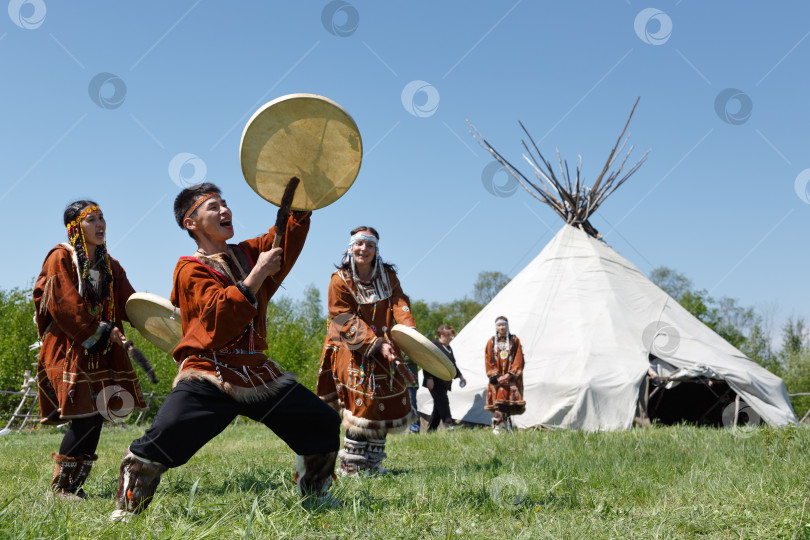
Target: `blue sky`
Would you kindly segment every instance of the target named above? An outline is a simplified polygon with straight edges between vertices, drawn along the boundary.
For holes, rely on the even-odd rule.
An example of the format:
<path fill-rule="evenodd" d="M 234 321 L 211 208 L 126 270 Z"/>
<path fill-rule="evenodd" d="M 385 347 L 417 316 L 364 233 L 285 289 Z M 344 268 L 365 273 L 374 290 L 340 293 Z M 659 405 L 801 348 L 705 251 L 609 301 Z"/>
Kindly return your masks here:
<path fill-rule="evenodd" d="M 382 256 L 398 265 L 405 290 L 413 298 L 443 302 L 469 295 L 478 272 L 498 270 L 514 277 L 563 225 L 559 218 L 499 172 L 489 175 L 491 159 L 468 134 L 467 118 L 512 162 L 521 162 L 521 119 L 551 158 L 557 146 L 571 164 L 582 154 L 586 180 L 595 179 L 637 96 L 642 96 L 630 129 L 635 158 L 650 148 L 649 160 L 591 219 L 606 241 L 646 273 L 663 264 L 689 276 L 696 286 L 768 312 L 777 328 L 788 315 L 810 316 L 810 292 L 807 288 L 810 160 L 810 76 L 810 5 L 803 2 L 760 3 L 677 1 L 650 4 L 636 1 L 548 2 L 371 2 L 217 2 L 213 0 L 127 3 L 12 0 L 0 22 L 0 149 L 0 194 L 13 247 L 0 263 L 1 287 L 26 286 L 39 270 L 47 249 L 65 238 L 60 216 L 67 202 L 93 197 L 106 212 L 110 252 L 123 263 L 135 288 L 169 296 L 175 259 L 195 251 L 192 242 L 174 223 L 170 206 L 183 181 L 204 178 L 221 186 L 235 214 L 237 239 L 255 236 L 273 224 L 276 209 L 255 195 L 242 178 L 238 157 L 239 140 L 247 118 L 265 102 L 291 92 L 319 93 L 340 103 L 356 120 L 364 142 L 365 158 L 355 186 L 342 199 L 315 214 L 308 244 L 286 284 L 286 295 L 299 299 L 305 285 L 316 285 L 325 296 L 329 276 L 355 226 L 368 223 L 380 230 Z M 185 165 L 172 179 L 168 165 L 180 154 Z"/>

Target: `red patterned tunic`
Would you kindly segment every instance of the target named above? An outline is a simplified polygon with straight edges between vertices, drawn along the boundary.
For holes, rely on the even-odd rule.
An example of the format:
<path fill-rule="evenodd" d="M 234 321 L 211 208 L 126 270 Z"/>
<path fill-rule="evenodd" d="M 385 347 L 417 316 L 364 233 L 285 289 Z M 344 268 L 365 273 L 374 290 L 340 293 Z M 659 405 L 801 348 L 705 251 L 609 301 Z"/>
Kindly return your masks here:
<path fill-rule="evenodd" d="M 371 437 L 381 437 L 390 432 L 403 429 L 413 421 L 406 380 L 379 353 L 381 346 L 388 338 L 388 331 L 397 323 L 415 327 L 408 297 L 404 294 L 394 269 L 386 268 L 391 295 L 369 303 L 360 303 L 350 271 L 338 270 L 332 274 L 328 295 L 330 321 L 323 352 L 316 392 L 319 397 L 342 413 L 344 427 Z M 399 349 L 391 342 L 397 355 L 401 356 Z"/>
<path fill-rule="evenodd" d="M 118 261 L 110 257 L 110 264 L 113 277 L 113 302 L 106 302 L 100 309 L 93 306 L 79 292 L 79 278 L 73 256 L 74 250 L 67 244 L 60 244 L 53 248 L 48 254 L 35 284 L 33 295 L 35 304 L 37 325 L 42 344 L 37 366 L 38 394 L 42 423 L 53 425 L 74 419 L 89 417 L 99 414 L 99 408 L 124 414 L 145 409 L 140 383 L 127 354 L 121 347 L 109 343 L 105 351 L 90 354 L 87 349 L 96 344 L 101 322 L 107 320 L 123 332 L 122 321 L 127 320 L 125 306 L 127 300 L 134 291 Z M 111 388 L 102 394 L 104 387 Z"/>
<path fill-rule="evenodd" d="M 293 375 L 282 371 L 279 365 L 265 356 L 266 316 L 268 302 L 293 266 L 303 247 L 310 225 L 310 213 L 293 212 L 289 217 L 283 242 L 282 264 L 280 271 L 264 280 L 253 304 L 236 284 L 247 276 L 261 252 L 270 250 L 276 235 L 274 226 L 266 234 L 228 247 L 228 252 L 210 257 L 183 257 L 178 261 L 174 274 L 174 286 L 171 295 L 172 304 L 180 308 L 183 337 L 172 354 L 180 369 L 173 385 L 184 379 L 206 379 L 238 401 L 256 401 L 277 393 L 281 388 L 295 380 Z"/>
<path fill-rule="evenodd" d="M 506 414 L 517 415 L 525 413 L 525 402 L 523 398 L 523 378 L 524 360 L 521 343 L 517 336 L 510 334 L 508 340 L 499 340 L 497 345 L 494 345 L 494 337 L 488 340 L 485 352 L 485 366 L 487 377 L 499 376 L 509 373 L 514 375 L 511 381 L 505 384 L 488 384 L 485 409 L 494 412 L 499 410 L 499 406 L 506 406 Z"/>

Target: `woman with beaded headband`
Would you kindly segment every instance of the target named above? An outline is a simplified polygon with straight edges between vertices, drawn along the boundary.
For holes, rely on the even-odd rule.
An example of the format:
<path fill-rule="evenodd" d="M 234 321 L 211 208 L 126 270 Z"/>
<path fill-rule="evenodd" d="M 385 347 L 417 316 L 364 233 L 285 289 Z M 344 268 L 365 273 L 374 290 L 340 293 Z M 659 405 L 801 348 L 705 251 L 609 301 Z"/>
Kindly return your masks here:
<path fill-rule="evenodd" d="M 510 333 L 507 318 L 500 315 L 495 322 L 496 326 L 495 334 L 487 343 L 485 351 L 485 364 L 486 374 L 489 379 L 489 384 L 487 389 L 485 410 L 493 412 L 493 434 L 499 434 L 502 426 L 511 433 L 512 429 L 511 416 L 525 413 L 525 402 L 523 396 L 523 378 L 524 360 L 521 343 L 518 337 Z"/>
<path fill-rule="evenodd" d="M 406 383 L 413 380 L 413 376 L 401 359 L 401 353 L 389 336 L 389 330 L 397 323 L 415 327 L 409 299 L 403 292 L 393 266 L 383 262 L 378 248 L 380 235 L 372 227 L 359 227 L 351 231 L 351 241 L 340 266 L 332 275 L 328 293 L 329 321 L 316 392 L 320 398 L 341 412 L 346 433 L 343 449 L 339 452 L 340 472 L 343 476 L 388 472 L 379 466 L 385 457 L 386 436 L 390 432 L 403 430 L 414 420 Z"/>
<path fill-rule="evenodd" d="M 123 334 L 122 321 L 126 319 L 125 305 L 133 290 L 121 265 L 107 253 L 105 241 L 106 225 L 103 214 L 95 201 L 80 200 L 68 205 L 64 212 L 64 223 L 67 229 L 68 242 L 59 244 L 49 251 L 34 287 L 35 316 L 41 345 L 37 369 L 38 393 L 42 424 L 70 424 L 57 453 L 51 454 L 56 464 L 51 487 L 58 497 L 79 501 L 85 497 L 82 487 L 97 457 L 95 453 L 103 422 L 133 411 L 145 410 L 140 384 L 127 354 L 132 345 Z"/>

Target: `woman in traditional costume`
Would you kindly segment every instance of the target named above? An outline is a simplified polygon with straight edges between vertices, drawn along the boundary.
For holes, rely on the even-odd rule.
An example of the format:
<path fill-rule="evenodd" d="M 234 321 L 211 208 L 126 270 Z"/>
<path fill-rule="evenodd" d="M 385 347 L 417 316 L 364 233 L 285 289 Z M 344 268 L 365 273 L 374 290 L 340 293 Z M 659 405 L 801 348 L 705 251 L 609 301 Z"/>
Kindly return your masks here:
<path fill-rule="evenodd" d="M 524 360 L 521 343 L 518 337 L 510 333 L 506 317 L 501 316 L 496 319 L 496 333 L 487 343 L 485 351 L 485 368 L 489 383 L 487 390 L 485 410 L 493 412 L 493 434 L 499 434 L 502 426 L 511 432 L 512 428 L 511 416 L 525 413 L 525 402 L 523 398 L 523 378 Z"/>
<path fill-rule="evenodd" d="M 82 488 L 97 458 L 96 451 L 104 419 L 110 419 L 116 413 L 146 410 L 140 385 L 127 353 L 133 344 L 123 335 L 122 321 L 127 320 L 125 304 L 134 291 L 121 265 L 108 254 L 105 243 L 106 223 L 102 212 L 95 202 L 83 200 L 70 204 L 63 213 L 69 241 L 56 246 L 49 251 L 34 287 L 35 317 L 41 344 L 37 368 L 38 395 L 43 425 L 69 424 L 58 452 L 51 455 L 56 465 L 51 486 L 56 496 L 76 501 L 86 497 Z"/>
<path fill-rule="evenodd" d="M 405 429 L 414 419 L 406 384 L 414 378 L 402 360 L 400 351 L 389 337 L 389 330 L 397 323 L 415 328 L 409 299 L 403 292 L 394 267 L 382 261 L 378 248 L 380 234 L 372 227 L 359 227 L 351 232 L 351 240 L 341 265 L 332 275 L 328 293 L 329 323 L 316 392 L 321 399 L 341 412 L 346 433 L 344 447 L 339 453 L 341 475 L 348 476 L 369 473 L 387 473 L 379 466 L 386 455 L 384 451 L 387 433 Z"/>

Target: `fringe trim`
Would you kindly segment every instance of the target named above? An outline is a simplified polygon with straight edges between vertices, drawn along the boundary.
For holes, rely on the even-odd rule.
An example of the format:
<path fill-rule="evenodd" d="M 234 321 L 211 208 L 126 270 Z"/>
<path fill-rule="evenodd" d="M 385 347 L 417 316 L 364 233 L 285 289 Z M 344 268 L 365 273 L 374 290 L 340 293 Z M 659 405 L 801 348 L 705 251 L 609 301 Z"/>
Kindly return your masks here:
<path fill-rule="evenodd" d="M 342 424 L 345 429 L 360 433 L 366 437 L 379 438 L 383 438 L 390 433 L 395 433 L 404 432 L 410 424 L 418 418 L 412 410 L 406 416 L 396 420 L 376 421 L 360 418 L 353 415 L 349 410 L 343 409 L 342 413 L 343 419 Z"/>
<path fill-rule="evenodd" d="M 55 281 L 57 276 L 51 276 L 46 282 L 45 286 L 43 287 L 43 291 L 42 296 L 40 300 L 40 313 L 44 314 L 49 311 L 54 299 L 54 293 Z"/>
<path fill-rule="evenodd" d="M 284 387 L 288 386 L 296 382 L 295 374 L 289 373 L 284 373 L 273 381 L 265 382 L 264 385 L 253 387 L 243 387 L 234 385 L 228 382 L 220 382 L 215 375 L 195 369 L 187 369 L 179 372 L 172 384 L 173 389 L 180 381 L 187 380 L 203 380 L 211 383 L 225 393 L 237 401 L 245 403 L 257 402 L 267 398 L 278 395 Z"/>
<path fill-rule="evenodd" d="M 77 254 L 75 250 L 71 244 L 67 242 L 64 242 L 60 244 L 68 250 L 71 254 L 74 270 L 76 271 L 78 279 L 78 284 L 77 286 L 79 295 L 84 297 L 84 281 L 82 278 Z"/>

